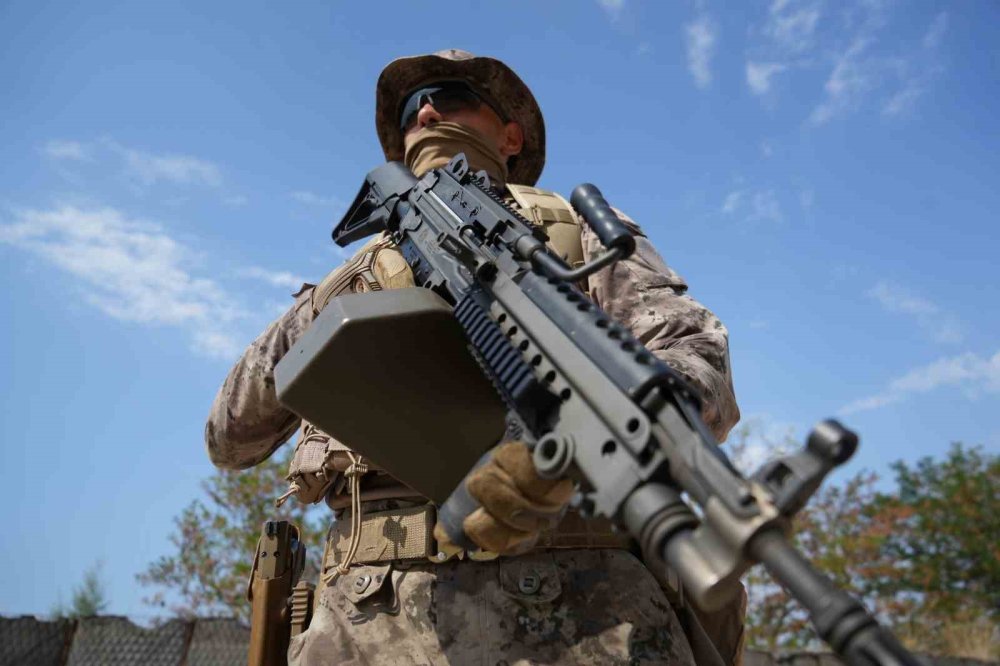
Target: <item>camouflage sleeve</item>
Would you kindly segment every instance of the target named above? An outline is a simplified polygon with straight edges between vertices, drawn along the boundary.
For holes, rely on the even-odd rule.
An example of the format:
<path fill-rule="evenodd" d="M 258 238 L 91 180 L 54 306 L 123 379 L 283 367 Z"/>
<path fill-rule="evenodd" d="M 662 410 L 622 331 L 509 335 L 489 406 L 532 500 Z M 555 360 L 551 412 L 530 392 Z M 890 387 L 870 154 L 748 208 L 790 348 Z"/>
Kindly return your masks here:
<path fill-rule="evenodd" d="M 227 469 L 246 469 L 263 461 L 294 434 L 300 424 L 300 418 L 279 404 L 276 395 L 274 379 L 274 367 L 314 319 L 311 303 L 312 287 L 299 291 L 293 306 L 274 322 L 249 346 L 229 373 L 214 400 L 205 429 L 205 439 L 209 457 L 216 466 Z"/>
<path fill-rule="evenodd" d="M 636 235 L 636 251 L 631 257 L 597 273 L 589 278 L 589 288 L 592 298 L 608 313 L 628 326 L 634 335 L 658 357 L 684 376 L 700 393 L 703 403 L 702 417 L 719 441 L 723 441 L 740 416 L 733 389 L 728 347 L 728 332 L 719 319 L 705 307 L 686 294 L 687 286 L 683 278 L 670 269 L 635 223 L 619 212 L 620 216 Z M 602 251 L 602 247 L 594 232 L 582 224 L 582 244 L 587 262 Z"/>

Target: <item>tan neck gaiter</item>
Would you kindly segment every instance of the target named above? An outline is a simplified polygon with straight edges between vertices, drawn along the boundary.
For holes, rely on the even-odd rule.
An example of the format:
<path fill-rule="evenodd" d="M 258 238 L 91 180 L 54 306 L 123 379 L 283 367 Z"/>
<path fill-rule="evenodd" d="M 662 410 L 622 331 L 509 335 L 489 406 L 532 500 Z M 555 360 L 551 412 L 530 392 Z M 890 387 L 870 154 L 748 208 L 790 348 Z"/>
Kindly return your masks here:
<path fill-rule="evenodd" d="M 448 122 L 437 122 L 406 136 L 404 140 L 405 145 L 404 162 L 418 178 L 431 169 L 443 167 L 458 153 L 465 153 L 473 172 L 485 169 L 493 186 L 501 186 L 505 184 L 508 175 L 506 160 L 495 146 L 480 132 L 456 123 Z"/>

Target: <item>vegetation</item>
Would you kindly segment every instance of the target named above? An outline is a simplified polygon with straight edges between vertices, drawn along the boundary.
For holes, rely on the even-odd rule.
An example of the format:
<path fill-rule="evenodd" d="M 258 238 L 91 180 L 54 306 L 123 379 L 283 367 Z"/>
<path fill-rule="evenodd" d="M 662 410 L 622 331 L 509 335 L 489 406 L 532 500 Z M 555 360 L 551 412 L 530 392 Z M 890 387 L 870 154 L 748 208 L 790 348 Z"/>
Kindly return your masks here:
<path fill-rule="evenodd" d="M 795 544 L 813 563 L 862 600 L 885 621 L 910 648 L 919 652 L 987 659 L 1000 659 L 1000 457 L 984 453 L 981 448 L 955 443 L 943 461 L 926 457 L 912 466 L 899 461 L 893 465 L 895 492 L 880 492 L 876 475 L 862 471 L 841 484 L 822 488 L 796 520 Z M 748 618 L 748 646 L 766 650 L 821 649 L 804 611 L 758 566 L 746 577 L 750 599 Z M 763 436 L 752 428 L 737 433 L 736 450 L 747 450 L 749 441 L 759 448 Z M 765 442 L 770 450 L 789 448 L 790 441 Z"/>
<path fill-rule="evenodd" d="M 874 474 L 862 471 L 843 482 L 823 487 L 796 519 L 796 546 L 840 585 L 863 599 L 914 651 L 1000 660 L 1000 457 L 986 453 L 980 448 L 954 444 L 943 460 L 925 458 L 913 465 L 900 462 L 893 465 L 895 488 L 889 493 Z M 138 579 L 145 585 L 160 588 L 149 601 L 178 615 L 225 615 L 247 620 L 249 609 L 244 597 L 252 556 L 263 520 L 278 518 L 290 520 L 299 525 L 310 548 L 312 564 L 306 572 L 313 581 L 328 513 L 324 510 L 311 511 L 292 499 L 277 511 L 272 500 L 286 490 L 284 475 L 292 449 L 286 455 L 245 472 L 218 472 L 203 484 L 208 501 L 194 500 L 177 519 L 172 541 L 177 552 L 154 563 Z M 801 608 L 758 566 L 749 572 L 748 646 L 773 651 L 822 648 Z M 738 466 L 748 473 L 764 460 L 799 446 L 787 433 L 767 433 L 753 421 L 736 431 L 727 447 Z M 80 608 L 104 608 L 98 585 L 86 581 L 77 595 L 97 604 Z"/>
<path fill-rule="evenodd" d="M 55 619 L 75 619 L 99 615 L 105 611 L 109 605 L 104 582 L 101 575 L 101 563 L 99 562 L 91 566 L 84 574 L 83 580 L 73 593 L 71 602 L 68 607 L 59 602 L 51 611 L 51 616 Z"/>
<path fill-rule="evenodd" d="M 279 510 L 273 501 L 285 492 L 288 484 L 284 479 L 294 448 L 286 445 L 284 455 L 278 455 L 247 471 L 237 472 L 220 470 L 202 484 L 208 501 L 194 500 L 175 520 L 176 531 L 169 537 L 176 551 L 152 563 L 138 578 L 140 584 L 157 589 L 146 601 L 181 617 L 204 616 L 226 616 L 248 621 L 250 608 L 245 596 L 252 561 L 262 524 L 267 520 L 289 520 L 298 526 L 308 550 L 308 561 L 304 575 L 315 581 L 325 530 L 325 515 L 290 498 Z"/>

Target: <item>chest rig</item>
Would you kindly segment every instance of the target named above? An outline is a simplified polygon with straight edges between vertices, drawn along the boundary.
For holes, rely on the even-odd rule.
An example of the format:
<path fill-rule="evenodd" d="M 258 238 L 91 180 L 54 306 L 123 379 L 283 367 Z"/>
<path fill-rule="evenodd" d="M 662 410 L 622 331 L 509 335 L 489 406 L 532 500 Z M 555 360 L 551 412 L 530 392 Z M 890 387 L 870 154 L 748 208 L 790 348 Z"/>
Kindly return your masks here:
<path fill-rule="evenodd" d="M 356 458 L 351 449 L 305 421 L 287 478 L 290 483 L 288 492 L 277 501 L 282 502 L 293 496 L 303 503 L 316 503 L 325 497 L 331 508 L 337 510 L 350 506 L 352 498 L 350 477 L 358 474 Z M 311 302 L 314 317 L 319 314 L 332 298 L 347 293 L 358 293 L 415 286 L 413 275 L 402 254 L 387 235 L 383 234 L 368 241 L 352 258 L 330 273 L 312 289 Z M 545 231 L 549 238 L 548 245 L 572 267 L 580 266 L 584 261 L 578 217 L 568 201 L 557 193 L 521 185 L 507 185 L 507 202 L 525 218 Z M 377 467 L 368 462 L 365 468 L 367 475 L 364 486 L 360 491 L 362 500 L 415 498 L 416 493 L 386 475 Z M 345 378 L 345 390 L 350 390 L 349 383 L 353 379 Z"/>

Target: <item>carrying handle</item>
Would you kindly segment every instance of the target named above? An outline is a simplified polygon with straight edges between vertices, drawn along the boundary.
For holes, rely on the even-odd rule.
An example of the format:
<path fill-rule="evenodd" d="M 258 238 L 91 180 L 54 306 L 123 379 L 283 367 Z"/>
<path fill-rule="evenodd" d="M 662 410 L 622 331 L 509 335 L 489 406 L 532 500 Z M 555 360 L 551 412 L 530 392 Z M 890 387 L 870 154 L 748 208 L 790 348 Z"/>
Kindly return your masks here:
<path fill-rule="evenodd" d="M 629 229 L 621 220 L 605 199 L 600 191 L 594 184 L 584 183 L 573 190 L 570 201 L 572 205 L 596 234 L 604 246 L 610 249 L 621 248 L 624 252 L 624 256 L 631 255 L 635 247 L 635 240 Z"/>

